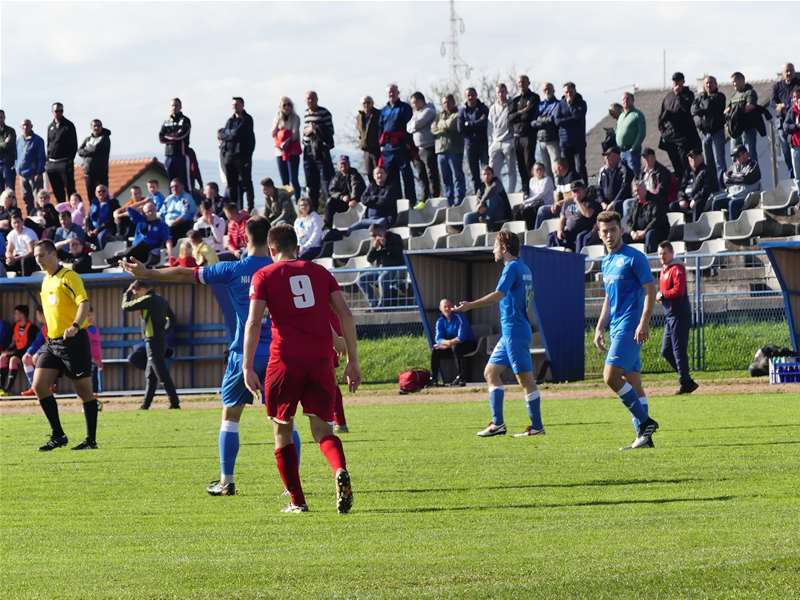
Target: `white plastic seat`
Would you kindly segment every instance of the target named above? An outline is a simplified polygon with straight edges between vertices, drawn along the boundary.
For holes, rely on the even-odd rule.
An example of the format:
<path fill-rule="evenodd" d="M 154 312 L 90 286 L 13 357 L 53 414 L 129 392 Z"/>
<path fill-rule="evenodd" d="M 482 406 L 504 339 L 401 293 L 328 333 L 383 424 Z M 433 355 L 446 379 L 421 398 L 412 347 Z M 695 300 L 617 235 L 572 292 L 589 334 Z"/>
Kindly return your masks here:
<path fill-rule="evenodd" d="M 475 196 L 467 196 L 462 204 L 457 206 L 447 208 L 445 219 L 445 223 L 450 226 L 459 226 L 463 225 L 463 217 L 469 212 L 473 212 L 477 210 L 478 202 L 478 198 Z"/>
<path fill-rule="evenodd" d="M 641 243 L 631 243 L 626 245 L 631 248 L 639 251 L 644 254 L 646 254 L 645 244 Z"/>
<path fill-rule="evenodd" d="M 411 237 L 410 228 L 408 227 L 393 227 L 387 230 L 400 236 L 403 241 L 403 245 L 404 249 L 408 249 L 408 241 Z"/>
<path fill-rule="evenodd" d="M 524 194 L 521 192 L 515 192 L 507 194 L 510 205 L 512 209 L 516 206 L 522 204 L 524 201 Z"/>
<path fill-rule="evenodd" d="M 726 221 L 723 228 L 723 238 L 727 240 L 732 240 L 736 241 L 745 240 L 761 235 L 766 220 L 763 209 L 745 209 L 736 220 Z"/>
<path fill-rule="evenodd" d="M 407 226 L 409 217 L 409 213 L 411 206 L 411 202 L 407 199 L 400 199 L 396 201 L 397 211 L 397 217 L 395 221 L 395 226 Z"/>
<path fill-rule="evenodd" d="M 446 202 L 444 207 L 430 204 L 436 199 L 430 199 L 423 210 L 410 210 L 408 213 L 408 226 L 413 229 L 420 229 L 444 223 L 448 208 Z"/>
<path fill-rule="evenodd" d="M 592 258 L 601 259 L 605 254 L 605 246 L 603 245 L 594 244 L 592 245 L 585 246 L 581 249 L 581 253 L 588 258 Z M 595 270 L 599 269 L 600 261 L 586 260 L 585 263 L 585 273 L 588 274 Z"/>
<path fill-rule="evenodd" d="M 354 231 L 347 237 L 341 240 L 334 242 L 332 258 L 336 259 L 345 259 L 365 254 L 369 245 L 371 239 L 368 229 L 359 229 Z"/>
<path fill-rule="evenodd" d="M 355 271 L 343 273 L 338 271 L 342 269 L 364 269 L 371 268 L 371 264 L 367 260 L 366 256 L 357 256 L 347 260 L 347 262 L 338 269 L 332 269 L 331 272 L 333 274 L 340 286 L 344 287 L 354 285 L 356 284 L 361 273 Z"/>
<path fill-rule="evenodd" d="M 334 267 L 334 263 L 333 258 L 327 257 L 329 258 L 319 258 L 313 259 L 313 262 L 322 266 L 331 271 Z"/>
<path fill-rule="evenodd" d="M 696 260 L 694 256 L 704 254 L 717 254 L 726 251 L 725 240 L 719 238 L 708 240 L 703 242 L 697 251 L 684 253 L 684 262 L 687 270 L 695 270 L 696 266 Z M 714 256 L 701 258 L 699 266 L 700 271 L 704 271 L 712 267 L 717 260 Z"/>
<path fill-rule="evenodd" d="M 776 187 L 772 192 L 761 192 L 760 207 L 765 210 L 776 211 L 783 210 L 794 204 L 798 203 L 798 192 L 792 188 L 791 190 L 785 190 L 780 187 Z M 779 183 L 785 183 L 783 181 Z"/>
<path fill-rule="evenodd" d="M 514 221 L 506 221 L 501 227 L 500 231 L 509 231 L 517 234 L 520 239 L 520 242 L 523 242 L 523 237 L 526 231 L 526 222 L 521 220 L 516 220 Z M 493 246 L 498 232 L 491 232 L 486 234 L 485 246 Z"/>
<path fill-rule="evenodd" d="M 124 251 L 128 247 L 127 242 L 123 241 L 110 241 L 104 246 L 103 251 L 105 257 L 110 257 L 119 252 Z"/>
<path fill-rule="evenodd" d="M 684 224 L 684 230 L 683 240 L 686 242 L 701 242 L 715 238 L 719 238 L 722 232 L 725 221 L 724 215 L 722 211 L 709 211 L 701 214 L 700 218 L 696 222 Z"/>
<path fill-rule="evenodd" d="M 409 238 L 408 250 L 418 250 L 442 248 L 446 245 L 447 231 L 447 227 L 444 223 L 433 225 L 426 228 L 422 235 Z"/>
<path fill-rule="evenodd" d="M 557 231 L 560 220 L 559 218 L 554 218 L 545 220 L 541 223 L 540 227 L 534 230 L 525 232 L 524 245 L 533 246 L 548 246 L 549 238 L 550 233 Z"/>
<path fill-rule="evenodd" d="M 682 241 L 673 241 L 671 242 L 674 254 L 676 260 L 682 261 L 686 252 L 686 244 Z M 661 270 L 661 265 L 660 260 L 657 255 L 649 255 L 648 258 L 650 267 L 652 272 L 657 272 Z"/>
<path fill-rule="evenodd" d="M 333 229 L 346 230 L 361 219 L 366 210 L 364 206 L 360 203 L 344 212 L 334 214 L 333 223 Z"/>
<path fill-rule="evenodd" d="M 449 235 L 447 239 L 447 248 L 460 248 L 480 246 L 484 245 L 484 241 L 487 231 L 487 227 L 485 223 L 477 223 L 464 226 L 463 232 Z"/>

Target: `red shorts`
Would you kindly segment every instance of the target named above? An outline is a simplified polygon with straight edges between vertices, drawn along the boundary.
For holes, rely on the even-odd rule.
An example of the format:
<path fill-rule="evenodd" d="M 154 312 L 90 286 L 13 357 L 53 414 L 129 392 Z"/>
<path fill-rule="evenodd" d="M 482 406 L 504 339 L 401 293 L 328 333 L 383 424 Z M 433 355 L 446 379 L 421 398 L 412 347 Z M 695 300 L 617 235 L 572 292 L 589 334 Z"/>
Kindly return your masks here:
<path fill-rule="evenodd" d="M 286 364 L 282 359 L 271 357 L 267 367 L 265 382 L 265 403 L 268 416 L 278 423 L 288 423 L 295 415 L 299 403 L 303 406 L 303 415 L 314 415 L 326 422 L 333 422 L 335 396 L 337 384 L 330 356 Z"/>

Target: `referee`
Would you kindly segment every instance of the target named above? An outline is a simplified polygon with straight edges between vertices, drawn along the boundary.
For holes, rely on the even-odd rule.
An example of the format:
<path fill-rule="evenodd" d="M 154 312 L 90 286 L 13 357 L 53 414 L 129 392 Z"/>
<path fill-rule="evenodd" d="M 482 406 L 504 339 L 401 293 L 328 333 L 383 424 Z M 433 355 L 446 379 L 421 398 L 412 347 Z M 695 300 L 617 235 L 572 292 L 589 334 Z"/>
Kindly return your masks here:
<path fill-rule="evenodd" d="M 38 450 L 49 451 L 67 445 L 68 439 L 60 423 L 58 407 L 51 389 L 60 373 L 64 373 L 73 383 L 75 391 L 82 401 L 86 425 L 86 439 L 71 449 L 76 450 L 97 449 L 96 434 L 98 403 L 94 397 L 91 376 L 92 365 L 89 338 L 86 330 L 90 305 L 81 277 L 76 273 L 60 265 L 56 248 L 51 240 L 42 240 L 35 244 L 34 257 L 41 269 L 46 272 L 41 289 L 41 302 L 47 328 L 47 342 L 39 356 L 34 374 L 33 388 L 51 427 L 51 438 Z"/>

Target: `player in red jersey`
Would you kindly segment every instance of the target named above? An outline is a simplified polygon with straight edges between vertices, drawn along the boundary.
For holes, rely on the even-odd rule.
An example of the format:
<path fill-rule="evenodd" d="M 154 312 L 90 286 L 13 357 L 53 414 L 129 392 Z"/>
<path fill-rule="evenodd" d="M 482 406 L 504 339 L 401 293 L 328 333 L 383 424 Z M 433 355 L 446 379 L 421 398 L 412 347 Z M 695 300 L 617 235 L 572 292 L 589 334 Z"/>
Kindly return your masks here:
<path fill-rule="evenodd" d="M 330 423 L 333 419 L 336 384 L 331 351 L 333 346 L 330 311 L 335 312 L 341 324 L 347 355 L 345 371 L 350 391 L 356 391 L 361 381 L 354 320 L 335 279 L 326 269 L 312 262 L 297 259 L 297 237 L 292 227 L 282 225 L 270 229 L 267 242 L 274 263 L 260 270 L 252 277 L 248 320 L 245 329 L 243 367 L 245 382 L 253 394 L 258 394 L 263 386 L 253 366 L 262 318 L 267 309 L 272 320 L 272 341 L 264 385 L 267 414 L 272 419 L 276 447 L 275 454 L 278 470 L 292 500 L 283 512 L 304 512 L 308 510 L 300 481 L 298 460 L 292 439 L 293 420 L 298 404 L 302 405 L 304 414 L 309 416 L 312 434 L 334 473 L 337 511 L 344 514 L 350 510 L 353 500 L 350 479 L 341 442 L 333 433 Z"/>

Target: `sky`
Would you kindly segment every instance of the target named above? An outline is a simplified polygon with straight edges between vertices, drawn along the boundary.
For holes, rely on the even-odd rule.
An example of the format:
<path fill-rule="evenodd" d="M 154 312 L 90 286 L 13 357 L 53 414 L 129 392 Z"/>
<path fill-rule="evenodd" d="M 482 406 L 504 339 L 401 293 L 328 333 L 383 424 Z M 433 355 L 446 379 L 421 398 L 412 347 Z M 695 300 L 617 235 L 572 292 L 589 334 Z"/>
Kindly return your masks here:
<path fill-rule="evenodd" d="M 192 144 L 202 160 L 217 160 L 216 131 L 230 115 L 231 95 L 243 96 L 255 121 L 257 140 L 255 160 L 274 161 L 269 134 L 280 96 L 288 95 L 302 108 L 305 90 L 317 90 L 321 104 L 333 112 L 339 147 L 347 147 L 353 119 L 363 94 L 371 94 L 379 105 L 385 103 L 387 83 L 397 82 L 404 97 L 416 89 L 426 92 L 449 77 L 448 61 L 440 56 L 440 44 L 450 35 L 448 2 L 323 2 L 41 3 L 4 1 L 0 3 L 0 104 L 16 129 L 23 118 L 31 118 L 38 133 L 45 132 L 52 100 L 65 103 L 65 115 L 75 123 L 81 140 L 87 134 L 89 121 L 97 116 L 112 132 L 112 157 L 162 156 L 157 134 L 171 98 L 178 95 L 193 123 Z M 459 38 L 461 56 L 474 70 L 465 85 L 487 76 L 525 71 L 533 82 L 573 80 L 588 103 L 590 124 L 600 120 L 610 103 L 634 84 L 642 88 L 661 87 L 663 49 L 668 74 L 681 69 L 689 81 L 710 72 L 725 80 L 736 69 L 752 79 L 774 79 L 784 61 L 800 58 L 788 56 L 798 38 L 795 25 L 784 17 L 787 5 L 773 6 L 767 3 L 460 2 L 455 5 L 465 27 Z M 737 25 L 731 28 L 731 22 L 757 24 L 744 36 Z"/>

